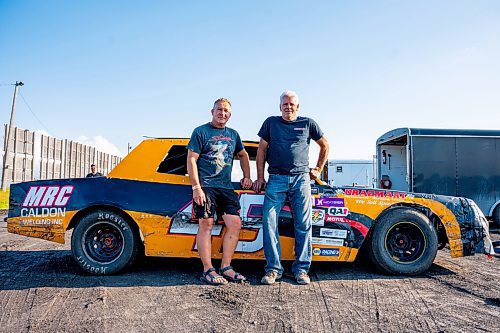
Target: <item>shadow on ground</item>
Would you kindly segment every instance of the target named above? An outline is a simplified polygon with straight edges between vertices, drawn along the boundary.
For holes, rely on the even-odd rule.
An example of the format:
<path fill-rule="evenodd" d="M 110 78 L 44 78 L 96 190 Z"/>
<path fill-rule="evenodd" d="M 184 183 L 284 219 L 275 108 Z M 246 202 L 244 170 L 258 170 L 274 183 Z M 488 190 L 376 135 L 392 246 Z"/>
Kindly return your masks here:
<path fill-rule="evenodd" d="M 46 251 L 0 251 L 0 290 L 16 290 L 43 287 L 74 288 L 85 288 L 102 286 L 111 287 L 158 286 L 200 285 L 199 277 L 202 269 L 199 259 L 155 258 L 144 257 L 130 270 L 119 275 L 111 276 L 93 276 L 83 271 L 73 259 L 70 251 L 54 250 Z M 371 266 L 367 260 L 358 260 L 353 263 L 338 263 L 314 262 L 310 273 L 313 281 L 329 280 L 400 279 L 405 276 L 389 276 L 380 274 Z M 237 270 L 244 274 L 250 284 L 258 284 L 264 272 L 264 261 L 246 260 L 235 260 L 233 264 Z M 434 263 L 429 270 L 421 277 L 441 275 L 450 275 L 455 273 Z M 293 283 L 293 276 L 290 269 L 292 262 L 284 262 L 285 272 L 284 280 Z M 217 268 L 221 261 L 213 261 Z"/>

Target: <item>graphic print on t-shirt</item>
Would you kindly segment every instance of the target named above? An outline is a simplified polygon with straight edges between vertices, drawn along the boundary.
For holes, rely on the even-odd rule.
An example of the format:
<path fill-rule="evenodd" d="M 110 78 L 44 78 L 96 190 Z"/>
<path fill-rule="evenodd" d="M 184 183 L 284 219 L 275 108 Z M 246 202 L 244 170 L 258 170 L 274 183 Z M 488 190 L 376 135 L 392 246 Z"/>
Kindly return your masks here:
<path fill-rule="evenodd" d="M 194 129 L 187 148 L 200 155 L 197 161 L 199 179 L 201 187 L 207 187 L 233 189 L 233 185 L 231 181 L 231 171 L 234 154 L 240 152 L 244 147 L 238 134 L 235 130 L 227 127 L 221 128 L 217 128 L 208 123 Z"/>
<path fill-rule="evenodd" d="M 230 159 L 231 145 L 232 139 L 221 134 L 222 135 L 217 136 L 213 136 L 208 142 L 209 148 L 207 155 L 212 159 L 211 163 L 216 165 L 214 176 L 218 174 L 227 166 L 231 166 Z"/>

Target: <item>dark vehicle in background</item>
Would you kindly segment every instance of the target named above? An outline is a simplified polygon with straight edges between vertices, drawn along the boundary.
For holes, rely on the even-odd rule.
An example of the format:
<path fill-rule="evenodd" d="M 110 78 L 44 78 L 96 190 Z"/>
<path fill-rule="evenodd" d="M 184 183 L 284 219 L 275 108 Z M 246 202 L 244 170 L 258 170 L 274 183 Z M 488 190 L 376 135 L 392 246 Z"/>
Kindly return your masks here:
<path fill-rule="evenodd" d="M 498 227 L 500 223 L 500 130 L 470 130 L 399 128 L 390 131 L 379 137 L 376 144 L 377 158 L 377 174 L 379 181 L 379 187 L 388 189 L 421 193 L 428 193 L 461 197 L 466 197 L 474 200 L 485 215 L 493 220 Z"/>

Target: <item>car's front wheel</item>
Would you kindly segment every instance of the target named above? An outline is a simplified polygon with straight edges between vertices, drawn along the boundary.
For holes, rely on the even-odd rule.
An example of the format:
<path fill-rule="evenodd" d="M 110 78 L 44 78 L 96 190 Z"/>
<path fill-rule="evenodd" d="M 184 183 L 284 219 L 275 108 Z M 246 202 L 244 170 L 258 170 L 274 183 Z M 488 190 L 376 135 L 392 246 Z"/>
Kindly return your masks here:
<path fill-rule="evenodd" d="M 382 271 L 389 274 L 417 275 L 427 270 L 433 262 L 437 253 L 438 241 L 436 230 L 427 217 L 422 213 L 414 209 L 402 207 L 393 209 L 382 216 L 380 220 L 376 223 L 375 228 L 371 236 L 369 247 L 369 253 L 371 261 Z"/>
<path fill-rule="evenodd" d="M 134 229 L 129 221 L 119 214 L 106 210 L 96 210 L 89 213 L 80 219 L 73 232 L 71 242 L 71 247 L 73 256 L 79 265 L 86 271 L 92 274 L 99 275 L 106 275 L 115 274 L 122 271 L 131 266 L 139 255 L 140 245 L 140 237 Z"/>

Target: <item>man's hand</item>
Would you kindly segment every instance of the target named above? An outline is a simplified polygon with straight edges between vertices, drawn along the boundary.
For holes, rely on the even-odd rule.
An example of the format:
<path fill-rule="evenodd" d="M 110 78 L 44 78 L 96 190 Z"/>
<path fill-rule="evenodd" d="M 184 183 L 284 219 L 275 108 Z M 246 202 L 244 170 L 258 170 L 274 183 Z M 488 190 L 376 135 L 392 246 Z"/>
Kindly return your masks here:
<path fill-rule="evenodd" d="M 201 206 L 204 206 L 206 201 L 206 197 L 204 191 L 203 192 L 202 188 L 198 188 L 194 190 L 193 191 L 193 201 L 197 204 Z"/>
<path fill-rule="evenodd" d="M 265 190 L 266 185 L 266 181 L 263 179 L 258 179 L 254 182 L 253 186 L 253 190 L 258 193 L 259 193 L 264 190 Z"/>
<path fill-rule="evenodd" d="M 241 187 L 246 190 L 247 189 L 251 189 L 253 184 L 252 180 L 249 178 L 242 178 L 240 181 Z"/>
<path fill-rule="evenodd" d="M 320 179 L 321 171 L 321 169 L 316 167 L 317 168 L 310 169 L 310 178 L 313 180 Z"/>

